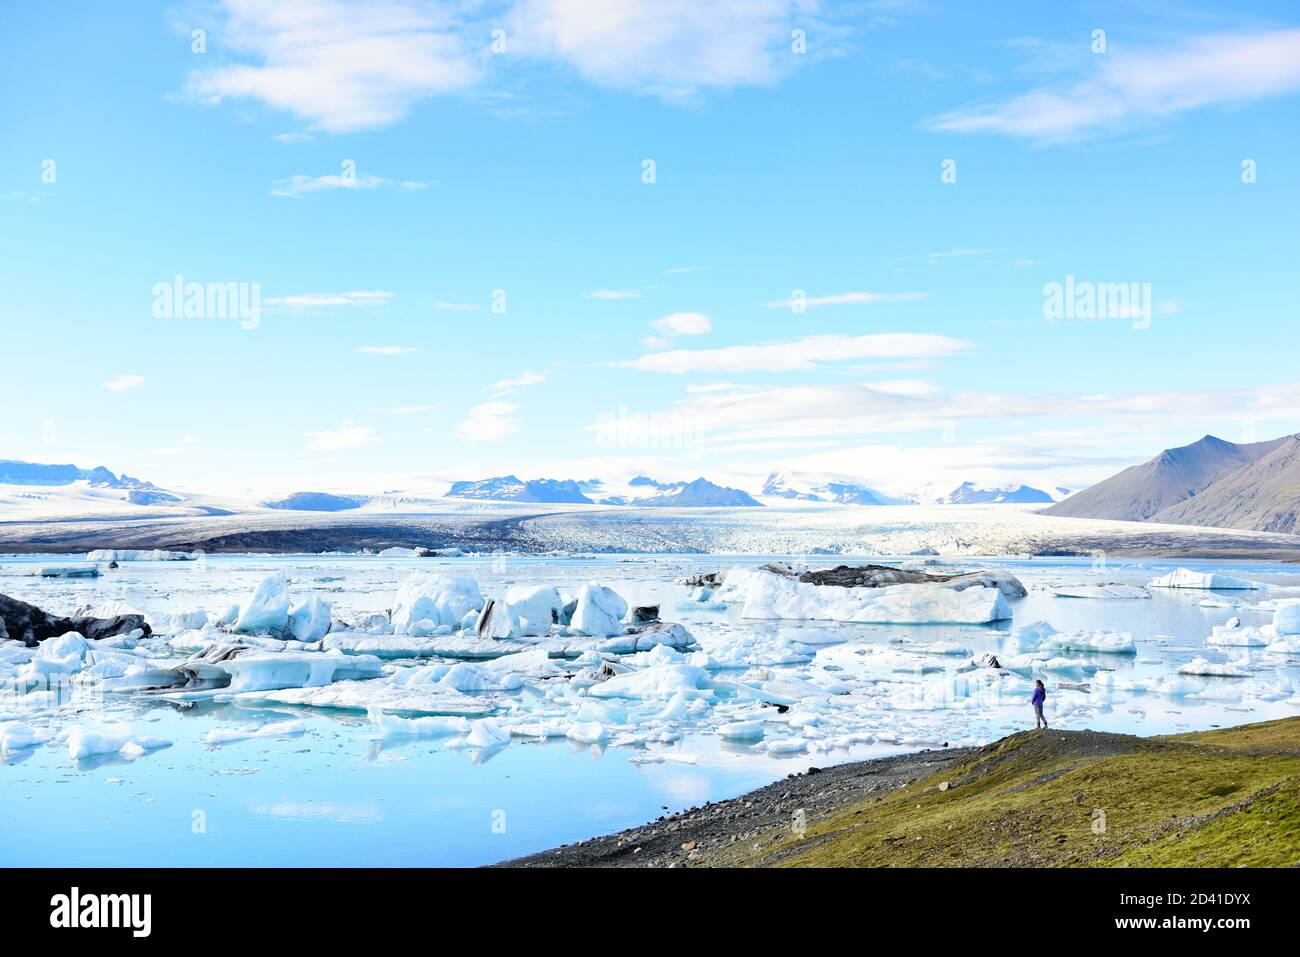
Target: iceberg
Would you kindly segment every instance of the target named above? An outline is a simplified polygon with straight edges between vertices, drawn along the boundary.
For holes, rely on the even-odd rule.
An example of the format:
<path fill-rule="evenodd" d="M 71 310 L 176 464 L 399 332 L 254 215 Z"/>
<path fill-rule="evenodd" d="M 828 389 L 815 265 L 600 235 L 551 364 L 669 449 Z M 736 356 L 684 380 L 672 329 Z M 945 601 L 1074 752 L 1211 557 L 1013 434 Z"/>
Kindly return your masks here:
<path fill-rule="evenodd" d="M 285 571 L 281 570 L 264 579 L 257 587 L 247 603 L 242 607 L 238 618 L 231 629 L 238 633 L 283 633 L 289 624 L 290 603 L 287 578 Z"/>
<path fill-rule="evenodd" d="M 559 592 L 554 586 L 514 586 L 507 591 L 506 601 L 518 621 L 518 632 L 520 636 L 544 636 L 549 634 L 552 625 L 558 623 L 563 612 L 564 604 Z"/>
<path fill-rule="evenodd" d="M 213 728 L 206 737 L 207 744 L 217 746 L 257 738 L 288 737 L 302 735 L 306 730 L 306 724 L 300 720 L 290 720 L 279 722 L 270 722 L 259 727 L 243 728 Z"/>
<path fill-rule="evenodd" d="M 1289 601 L 1278 604 L 1274 612 L 1273 629 L 1279 635 L 1300 635 L 1300 601 Z"/>
<path fill-rule="evenodd" d="M 1152 595 L 1143 587 L 1113 583 L 1111 584 L 1063 586 L 1053 590 L 1053 594 L 1057 597 L 1088 599 L 1150 599 Z"/>
<path fill-rule="evenodd" d="M 1234 577 L 1215 572 L 1197 572 L 1184 568 L 1179 568 L 1173 572 L 1148 582 L 1148 587 L 1198 589 L 1237 590 L 1251 590 L 1268 589 L 1268 585 Z"/>
<path fill-rule="evenodd" d="M 331 629 L 331 609 L 328 603 L 315 596 L 311 596 L 290 608 L 287 625 L 288 631 L 294 639 L 306 643 L 320 641 Z"/>
<path fill-rule="evenodd" d="M 414 573 L 406 578 L 396 593 L 391 618 L 395 635 L 419 634 L 421 629 L 412 627 L 426 620 L 437 626 L 461 627 L 466 616 L 484 607 L 484 600 L 477 583 L 472 578 L 432 573 Z"/>
<path fill-rule="evenodd" d="M 105 725 L 75 726 L 67 735 L 66 741 L 70 756 L 74 761 L 97 756 L 118 754 L 133 759 L 151 751 L 170 746 L 172 742 L 165 739 L 138 735 L 125 725 L 103 724 Z"/>
<path fill-rule="evenodd" d="M 939 584 L 906 584 L 877 587 L 845 587 L 807 583 L 768 571 L 745 576 L 740 593 L 743 598 L 741 617 L 752 619 L 825 620 L 862 623 L 945 624 L 979 624 L 1012 618 L 1011 610 L 1000 588 L 975 585 L 959 590 Z"/>
<path fill-rule="evenodd" d="M 1198 656 L 1178 669 L 1178 674 L 1197 676 L 1230 677 L 1248 677 L 1248 672 L 1236 665 L 1229 663 L 1213 663 L 1202 657 Z"/>
<path fill-rule="evenodd" d="M 1056 632 L 1042 637 L 1039 647 L 1044 650 L 1052 650 L 1066 652 L 1085 652 L 1132 655 L 1137 653 L 1136 644 L 1131 634 L 1098 630 L 1070 633 Z"/>
<path fill-rule="evenodd" d="M 589 582 L 580 587 L 570 625 L 572 631 L 592 637 L 611 637 L 623 633 L 622 620 L 627 611 L 627 602 L 611 589 Z"/>

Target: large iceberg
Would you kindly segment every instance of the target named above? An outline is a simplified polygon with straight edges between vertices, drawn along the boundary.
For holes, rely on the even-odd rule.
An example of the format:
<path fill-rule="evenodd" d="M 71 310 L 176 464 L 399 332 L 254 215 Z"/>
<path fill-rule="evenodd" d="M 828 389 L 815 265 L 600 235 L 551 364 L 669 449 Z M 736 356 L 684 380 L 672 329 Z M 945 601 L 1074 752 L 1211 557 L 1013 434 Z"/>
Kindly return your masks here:
<path fill-rule="evenodd" d="M 240 633 L 283 633 L 289 624 L 290 601 L 286 573 L 281 570 L 263 580 L 257 587 L 248 602 L 242 607 L 238 618 L 233 625 L 233 631 Z"/>
<path fill-rule="evenodd" d="M 744 577 L 734 593 L 742 602 L 741 617 L 756 619 L 826 620 L 863 623 L 911 623 L 977 624 L 1010 619 L 1012 612 L 1001 590 L 996 587 L 973 586 L 958 590 L 941 584 L 907 584 L 878 587 L 843 587 L 802 582 L 786 576 L 761 571 Z"/>
<path fill-rule="evenodd" d="M 582 585 L 578 593 L 575 607 L 570 624 L 571 631 L 594 637 L 612 637 L 623 632 L 622 618 L 627 612 L 627 603 L 614 590 L 592 583 Z"/>
<path fill-rule="evenodd" d="M 476 612 L 484 606 L 484 600 L 476 581 L 468 577 L 428 573 L 414 573 L 405 579 L 396 593 L 391 617 L 394 633 L 398 635 L 413 635 L 428 634 L 430 630 L 439 626 L 457 628 L 462 625 L 467 615 Z"/>

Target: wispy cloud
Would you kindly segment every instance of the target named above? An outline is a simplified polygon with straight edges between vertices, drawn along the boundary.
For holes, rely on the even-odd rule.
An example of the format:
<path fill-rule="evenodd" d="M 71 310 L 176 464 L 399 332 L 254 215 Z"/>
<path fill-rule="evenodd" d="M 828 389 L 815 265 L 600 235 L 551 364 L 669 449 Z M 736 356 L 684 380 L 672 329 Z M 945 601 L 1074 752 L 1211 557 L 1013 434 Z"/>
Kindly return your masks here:
<path fill-rule="evenodd" d="M 480 311 L 482 307 L 479 303 L 462 303 L 442 301 L 435 301 L 434 306 L 435 311 L 468 312 Z"/>
<path fill-rule="evenodd" d="M 337 451 L 355 448 L 374 443 L 379 441 L 378 433 L 374 428 L 358 425 L 350 420 L 345 420 L 338 429 L 306 433 L 310 440 L 306 448 L 316 451 Z"/>
<path fill-rule="evenodd" d="M 1128 47 L 1115 40 L 1107 53 L 1090 57 L 1091 75 L 1068 86 L 1039 88 L 1008 100 L 951 111 L 930 121 L 927 126 L 939 132 L 992 133 L 1049 142 L 1065 140 L 1097 132 L 1128 128 L 1139 123 L 1209 106 L 1239 104 L 1300 91 L 1300 28 L 1265 32 L 1210 34 L 1189 39 L 1174 47 Z"/>
<path fill-rule="evenodd" d="M 104 383 L 104 387 L 111 391 L 127 391 L 141 386 L 145 381 L 143 376 L 135 374 L 128 374 L 126 375 L 120 375 L 109 380 Z"/>
<path fill-rule="evenodd" d="M 879 293 L 860 291 L 808 297 L 799 299 L 791 298 L 764 303 L 765 308 L 790 308 L 800 305 L 810 308 L 834 305 L 866 305 L 882 302 L 904 302 L 920 300 L 928 298 L 930 294 L 922 292 Z"/>
<path fill-rule="evenodd" d="M 493 400 L 472 407 L 462 421 L 457 424 L 456 431 L 461 438 L 475 442 L 491 442 L 500 441 L 519 430 L 520 424 L 513 415 L 520 407 L 508 402 Z"/>
<path fill-rule="evenodd" d="M 526 372 L 516 378 L 499 380 L 490 387 L 491 391 L 503 394 L 520 388 L 542 383 L 546 381 L 546 376 L 530 372 Z"/>
<path fill-rule="evenodd" d="M 936 334 L 882 333 L 854 337 L 835 335 L 812 336 L 792 341 L 697 350 L 681 349 L 653 353 L 620 364 L 645 371 L 677 374 L 704 372 L 807 371 L 826 364 L 853 360 L 948 356 L 970 349 L 973 343 Z"/>
<path fill-rule="evenodd" d="M 358 349 L 359 353 L 372 355 L 395 356 L 416 353 L 421 351 L 420 347 L 412 346 L 401 346 L 397 345 L 377 346 L 363 346 Z"/>
<path fill-rule="evenodd" d="M 420 405 L 415 405 L 395 407 L 379 410 L 385 414 L 396 415 L 412 415 L 436 410 L 442 407 L 436 404 L 424 404 Z"/>
<path fill-rule="evenodd" d="M 608 300 L 620 300 L 640 298 L 641 294 L 640 290 L 634 289 L 626 290 L 600 289 L 583 294 L 583 299 Z"/>
<path fill-rule="evenodd" d="M 298 175 L 275 181 L 273 188 L 269 191 L 271 195 L 287 197 L 296 197 L 307 194 L 332 190 L 371 190 L 383 188 L 391 188 L 404 192 L 418 191 L 426 188 L 428 184 L 420 181 L 408 180 L 396 182 L 388 178 L 374 175 L 357 175 L 327 174 L 318 176 Z"/>
<path fill-rule="evenodd" d="M 359 307 L 384 305 L 394 297 L 394 293 L 389 291 L 352 291 L 336 293 L 308 293 L 268 298 L 265 303 L 266 307 L 288 309 L 294 311 L 304 311 L 338 307 Z"/>
<path fill-rule="evenodd" d="M 696 312 L 676 312 L 664 316 L 652 321 L 649 325 L 662 335 L 669 337 L 702 335 L 710 332 L 712 328 L 712 322 L 709 316 Z"/>
<path fill-rule="evenodd" d="M 485 45 L 485 36 L 462 36 L 456 6 L 388 2 L 350 3 L 339 0 L 296 0 L 267 4 L 254 0 L 227 0 L 221 5 L 227 15 L 222 33 L 224 44 L 234 57 L 213 68 L 196 70 L 188 78 L 187 91 L 197 101 L 213 105 L 228 100 L 252 100 L 295 115 L 313 129 L 344 133 L 386 126 L 404 117 L 416 102 L 431 96 L 463 90 L 477 82 L 483 73 L 479 50 Z"/>

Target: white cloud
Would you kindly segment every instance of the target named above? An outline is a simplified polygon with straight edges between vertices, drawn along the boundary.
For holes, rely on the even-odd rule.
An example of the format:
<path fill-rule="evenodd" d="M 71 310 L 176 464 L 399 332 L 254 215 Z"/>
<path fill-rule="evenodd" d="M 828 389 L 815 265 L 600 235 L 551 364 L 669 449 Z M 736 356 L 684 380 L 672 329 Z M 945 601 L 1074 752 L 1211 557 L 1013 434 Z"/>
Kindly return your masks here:
<path fill-rule="evenodd" d="M 881 380 L 863 383 L 867 387 L 879 392 L 905 396 L 927 396 L 936 394 L 941 391 L 940 387 L 935 383 L 919 379 L 895 379 L 891 380 Z"/>
<path fill-rule="evenodd" d="M 307 445 L 308 449 L 316 451 L 337 451 L 355 448 L 380 441 L 377 432 L 374 428 L 356 425 L 352 420 L 345 420 L 338 429 L 307 433 L 307 437 L 312 440 Z"/>
<path fill-rule="evenodd" d="M 414 353 L 421 351 L 420 347 L 408 346 L 364 346 L 357 349 L 361 354 L 392 356 L 402 355 Z"/>
<path fill-rule="evenodd" d="M 356 175 L 329 174 L 317 176 L 297 175 L 276 181 L 269 194 L 277 196 L 293 197 L 316 192 L 339 189 L 349 190 L 367 190 L 392 187 L 409 192 L 425 189 L 428 184 L 411 180 L 395 183 L 388 178 L 371 175 L 364 176 Z"/>
<path fill-rule="evenodd" d="M 934 334 L 882 333 L 859 336 L 826 335 L 807 337 L 795 341 L 699 350 L 680 349 L 653 353 L 620 364 L 647 371 L 681 374 L 691 372 L 805 371 L 817 368 L 821 364 L 865 359 L 948 356 L 971 348 L 973 343 Z"/>
<path fill-rule="evenodd" d="M 711 319 L 706 315 L 696 312 L 677 312 L 666 315 L 651 322 L 650 326 L 664 337 L 671 338 L 677 336 L 689 336 L 707 334 L 713 329 Z"/>
<path fill-rule="evenodd" d="M 619 300 L 640 298 L 641 294 L 638 289 L 626 290 L 600 289 L 584 294 L 583 298 L 587 299 L 608 300 Z"/>
<path fill-rule="evenodd" d="M 880 302 L 900 302 L 913 301 L 928 298 L 929 294 L 917 292 L 895 293 L 879 293 L 857 291 L 805 298 L 798 300 L 791 298 L 762 304 L 767 308 L 790 308 L 796 305 L 801 305 L 811 308 L 830 305 L 865 305 Z"/>
<path fill-rule="evenodd" d="M 1091 132 L 1114 129 L 1207 106 L 1237 104 L 1300 91 L 1300 29 L 1242 34 L 1213 34 L 1192 38 L 1175 47 L 1154 48 L 1130 47 L 1113 38 L 1109 52 L 1091 57 L 1092 75 L 1065 88 L 1039 88 L 1006 101 L 949 112 L 931 121 L 929 127 L 942 132 L 994 133 L 1043 141 L 1060 141 Z"/>
<path fill-rule="evenodd" d="M 802 4 L 792 0 L 518 0 L 508 22 L 513 48 L 523 55 L 566 63 L 593 83 L 671 98 L 690 96 L 703 89 L 772 83 L 785 73 L 797 58 L 789 56 L 791 21 Z"/>
<path fill-rule="evenodd" d="M 434 404 L 425 404 L 423 405 L 416 405 L 396 407 L 380 410 L 386 414 L 399 415 L 409 415 L 422 413 L 437 410 L 441 406 Z"/>
<path fill-rule="evenodd" d="M 529 372 L 525 372 L 517 378 L 500 380 L 490 387 L 491 391 L 503 393 L 519 388 L 541 383 L 546 381 L 546 376 Z"/>
<path fill-rule="evenodd" d="M 478 311 L 482 308 L 480 304 L 474 303 L 459 303 L 440 301 L 434 302 L 434 309 L 438 311 L 467 312 Z"/>
<path fill-rule="evenodd" d="M 104 387 L 112 391 L 127 391 L 141 386 L 144 382 L 144 377 L 140 375 L 129 374 L 115 377 L 105 382 Z"/>
<path fill-rule="evenodd" d="M 477 442 L 491 442 L 500 441 L 519 430 L 520 424 L 513 414 L 520 408 L 516 405 L 508 402 L 494 400 L 471 407 L 466 416 L 456 427 L 457 434 L 465 440 Z"/>
<path fill-rule="evenodd" d="M 266 302 L 267 307 L 289 309 L 295 311 L 301 311 L 332 307 L 382 306 L 393 298 L 394 293 L 387 291 L 351 291 L 338 293 L 309 293 L 269 298 Z"/>
<path fill-rule="evenodd" d="M 219 34 L 224 47 L 246 62 L 226 62 L 190 73 L 187 92 L 199 102 L 214 104 L 227 100 L 253 100 L 300 117 L 310 128 L 339 133 L 382 127 L 403 118 L 419 99 L 466 89 L 480 78 L 482 70 L 479 49 L 487 44 L 487 34 L 462 34 L 454 4 L 375 2 L 356 4 L 332 0 L 280 0 L 272 5 L 257 0 L 223 0 L 227 19 Z"/>

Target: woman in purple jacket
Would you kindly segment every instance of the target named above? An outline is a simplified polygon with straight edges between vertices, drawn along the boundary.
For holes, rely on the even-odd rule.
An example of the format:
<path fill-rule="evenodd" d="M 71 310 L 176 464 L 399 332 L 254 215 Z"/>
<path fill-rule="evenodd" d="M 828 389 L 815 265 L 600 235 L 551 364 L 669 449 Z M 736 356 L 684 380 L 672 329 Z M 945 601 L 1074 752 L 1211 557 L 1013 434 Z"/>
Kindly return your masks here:
<path fill-rule="evenodd" d="M 1035 687 L 1032 696 L 1031 701 L 1036 717 L 1036 729 L 1047 729 L 1048 725 L 1044 716 L 1043 709 L 1046 696 L 1045 687 L 1041 679 L 1035 681 Z"/>

